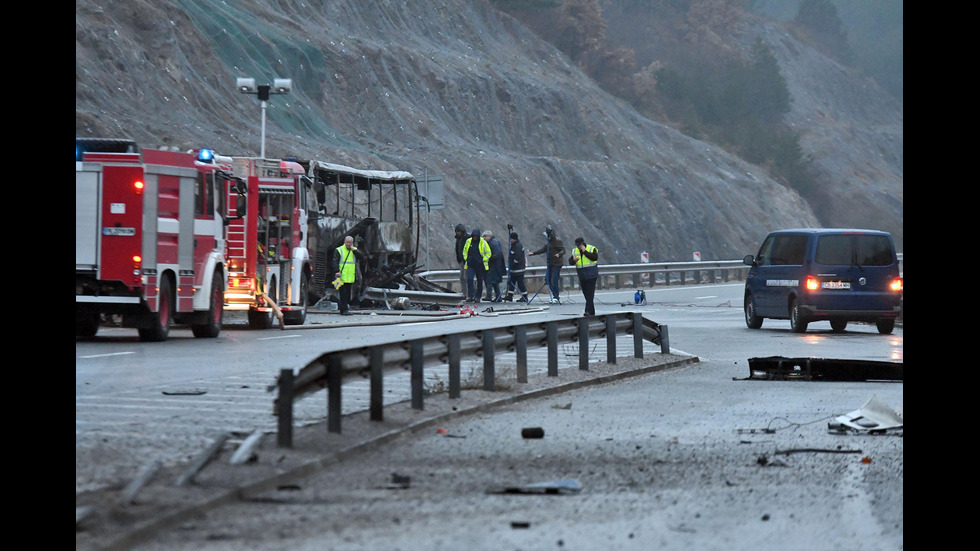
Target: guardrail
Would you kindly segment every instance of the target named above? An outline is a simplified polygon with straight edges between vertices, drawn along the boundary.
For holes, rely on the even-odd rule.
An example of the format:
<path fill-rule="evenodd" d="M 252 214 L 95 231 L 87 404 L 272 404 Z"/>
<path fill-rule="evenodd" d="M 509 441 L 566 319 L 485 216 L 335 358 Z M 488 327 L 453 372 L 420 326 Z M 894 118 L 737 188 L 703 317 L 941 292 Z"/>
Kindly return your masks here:
<path fill-rule="evenodd" d="M 741 260 L 733 261 L 712 261 L 624 264 L 599 264 L 600 277 L 597 283 L 597 289 L 610 288 L 624 288 L 624 280 L 629 279 L 632 287 L 652 287 L 658 284 L 667 285 L 677 284 L 684 285 L 690 280 L 696 283 L 722 281 L 726 282 L 732 279 L 744 280 L 749 268 Z M 458 269 L 423 271 L 419 275 L 429 281 L 440 284 L 454 290 L 458 287 L 459 273 Z M 546 266 L 526 267 L 525 278 L 529 292 L 533 292 L 545 284 Z M 563 288 L 578 288 L 578 279 L 574 267 L 565 266 L 561 273 L 561 284 Z"/>
<path fill-rule="evenodd" d="M 341 433 L 341 418 L 342 382 L 347 377 L 368 371 L 370 378 L 370 420 L 383 421 L 383 373 L 389 370 L 409 368 L 411 373 L 411 404 L 413 409 L 423 410 L 423 374 L 426 367 L 449 364 L 449 399 L 459 398 L 461 389 L 460 374 L 461 361 L 467 357 L 483 357 L 483 390 L 495 391 L 495 357 L 498 352 L 516 352 L 516 374 L 518 383 L 527 383 L 527 351 L 529 346 L 548 347 L 548 376 L 558 376 L 558 345 L 560 341 L 577 342 L 580 350 L 588 350 L 589 338 L 606 337 L 607 363 L 616 363 L 616 336 L 624 331 L 634 336 L 634 357 L 643 358 L 643 339 L 660 345 L 662 353 L 669 354 L 668 327 L 643 318 L 640 312 L 622 312 L 600 316 L 570 318 L 448 334 L 325 353 L 296 372 L 284 368 L 270 391 L 279 389 L 273 412 L 277 415 L 278 447 L 292 447 L 293 402 L 304 396 L 327 388 L 327 432 Z M 579 370 L 588 370 L 588 354 L 579 353 Z"/>
<path fill-rule="evenodd" d="M 651 263 L 625 264 L 599 264 L 600 277 L 596 289 L 611 288 L 616 289 L 624 287 L 624 278 L 631 278 L 631 288 L 652 287 L 658 284 L 669 286 L 673 284 L 702 283 L 727 282 L 731 280 L 744 281 L 750 268 L 740 260 Z M 458 287 L 459 277 L 458 269 L 423 271 L 419 275 L 429 281 L 440 284 L 458 292 L 464 292 Z M 544 285 L 547 266 L 526 267 L 525 276 L 529 293 Z M 561 272 L 561 285 L 565 288 L 578 288 L 578 279 L 574 268 L 566 265 Z M 903 273 L 903 253 L 897 253 L 901 273 Z"/>

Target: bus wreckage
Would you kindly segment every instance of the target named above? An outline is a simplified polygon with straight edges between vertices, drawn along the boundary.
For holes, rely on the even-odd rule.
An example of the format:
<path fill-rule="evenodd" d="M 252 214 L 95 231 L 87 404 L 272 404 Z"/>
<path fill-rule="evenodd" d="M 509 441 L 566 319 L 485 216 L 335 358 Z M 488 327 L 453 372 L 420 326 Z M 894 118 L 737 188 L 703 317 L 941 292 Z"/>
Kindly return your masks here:
<path fill-rule="evenodd" d="M 332 284 L 335 274 L 330 272 L 331 254 L 344 243 L 346 236 L 352 236 L 358 249 L 366 255 L 367 261 L 359 264 L 352 306 L 406 309 L 410 303 L 427 307 L 458 304 L 463 296 L 415 274 L 422 267 L 418 265 L 422 202 L 427 200 L 419 194 L 415 177 L 409 172 L 397 171 L 364 170 L 315 160 L 301 161 L 315 197 L 309 197 L 309 203 L 317 208 L 309 208 L 308 232 L 308 247 L 312 256 L 309 292 L 318 309 L 337 300 L 337 291 Z"/>

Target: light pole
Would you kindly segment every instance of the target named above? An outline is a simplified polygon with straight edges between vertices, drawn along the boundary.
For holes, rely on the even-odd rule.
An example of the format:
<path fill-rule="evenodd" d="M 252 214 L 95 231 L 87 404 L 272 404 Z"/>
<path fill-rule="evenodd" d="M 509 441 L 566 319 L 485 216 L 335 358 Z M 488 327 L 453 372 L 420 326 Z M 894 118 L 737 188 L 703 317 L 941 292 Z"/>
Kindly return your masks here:
<path fill-rule="evenodd" d="M 265 159 L 265 125 L 267 102 L 271 94 L 287 94 L 291 89 L 291 79 L 276 78 L 271 86 L 267 84 L 256 86 L 254 78 L 237 78 L 236 84 L 241 93 L 257 95 L 261 103 L 262 118 L 261 119 L 261 146 L 260 157 Z"/>

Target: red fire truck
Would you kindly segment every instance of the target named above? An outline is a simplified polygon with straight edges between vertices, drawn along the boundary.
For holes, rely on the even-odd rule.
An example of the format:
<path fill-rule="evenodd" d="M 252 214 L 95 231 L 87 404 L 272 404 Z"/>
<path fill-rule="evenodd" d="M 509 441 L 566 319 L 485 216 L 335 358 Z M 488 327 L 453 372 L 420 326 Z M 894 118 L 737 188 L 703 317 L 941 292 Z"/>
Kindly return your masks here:
<path fill-rule="evenodd" d="M 221 162 L 232 164 L 234 176 L 247 188 L 247 215 L 230 221 L 227 255 L 228 263 L 228 286 L 225 296 L 226 310 L 247 311 L 249 326 L 257 329 L 270 328 L 278 318 L 285 325 L 302 325 L 306 318 L 310 277 L 312 273 L 310 256 L 307 248 L 309 213 L 310 205 L 317 203 L 312 191 L 312 182 L 305 174 L 304 168 L 294 161 L 245 157 L 217 157 Z"/>
<path fill-rule="evenodd" d="M 93 337 L 105 316 L 121 316 L 122 327 L 137 328 L 141 341 L 163 341 L 168 337 L 172 324 L 189 324 L 195 337 L 212 338 L 220 334 L 226 283 L 225 239 L 229 220 L 228 198 L 245 189 L 229 192 L 236 185 L 225 167 L 210 160 L 207 149 L 196 154 L 141 148 L 131 140 L 76 138 L 76 337 Z"/>

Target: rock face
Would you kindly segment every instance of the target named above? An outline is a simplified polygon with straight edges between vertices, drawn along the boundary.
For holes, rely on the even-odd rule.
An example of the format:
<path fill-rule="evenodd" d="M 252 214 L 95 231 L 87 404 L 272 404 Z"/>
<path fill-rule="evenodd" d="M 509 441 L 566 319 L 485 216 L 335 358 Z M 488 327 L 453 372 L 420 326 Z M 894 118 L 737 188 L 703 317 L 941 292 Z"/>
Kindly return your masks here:
<path fill-rule="evenodd" d="M 687 261 L 696 250 L 704 260 L 735 259 L 754 252 L 769 229 L 821 225 L 876 227 L 893 232 L 902 251 L 902 107 L 874 85 L 794 41 L 772 24 L 746 23 L 739 38 L 749 44 L 761 35 L 773 49 L 793 96 L 788 122 L 801 129 L 804 147 L 833 188 L 828 204 L 812 205 L 754 165 L 639 115 L 631 106 L 604 92 L 557 50 L 483 0 L 272 3 L 256 1 L 214 3 L 192 0 L 76 1 L 76 136 L 130 137 L 145 147 L 212 148 L 225 155 L 259 155 L 261 102 L 234 89 L 236 77 L 255 77 L 259 83 L 290 77 L 294 86 L 288 95 L 273 95 L 267 103 L 265 156 L 311 158 L 362 168 L 408 170 L 420 178 L 443 178 L 445 208 L 424 212 L 419 257 L 426 270 L 453 266 L 453 228 L 458 222 L 504 235 L 510 223 L 529 249 L 542 245 L 544 225 L 551 224 L 568 244 L 578 235 L 599 246 L 601 263 L 638 262 L 642 251 L 653 261 Z"/>

